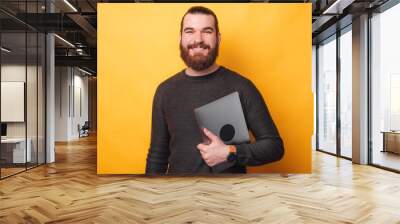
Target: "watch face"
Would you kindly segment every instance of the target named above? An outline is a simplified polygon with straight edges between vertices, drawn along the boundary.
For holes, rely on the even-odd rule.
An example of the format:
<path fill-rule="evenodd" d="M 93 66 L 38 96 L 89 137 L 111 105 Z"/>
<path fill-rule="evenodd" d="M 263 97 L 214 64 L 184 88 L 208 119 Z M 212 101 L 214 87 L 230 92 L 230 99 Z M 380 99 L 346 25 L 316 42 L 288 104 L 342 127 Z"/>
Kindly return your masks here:
<path fill-rule="evenodd" d="M 229 162 L 232 162 L 236 160 L 236 155 L 234 153 L 230 153 L 227 158 L 228 163 Z"/>

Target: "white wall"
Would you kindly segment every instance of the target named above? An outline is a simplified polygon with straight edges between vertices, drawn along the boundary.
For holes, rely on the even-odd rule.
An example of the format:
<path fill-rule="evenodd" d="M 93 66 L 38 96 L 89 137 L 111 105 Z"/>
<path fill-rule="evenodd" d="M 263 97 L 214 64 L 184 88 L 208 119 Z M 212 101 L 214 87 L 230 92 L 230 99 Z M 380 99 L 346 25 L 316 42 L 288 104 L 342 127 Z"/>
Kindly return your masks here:
<path fill-rule="evenodd" d="M 26 109 L 27 120 L 24 122 L 7 122 L 7 138 L 24 138 L 26 134 L 30 141 L 31 153 L 34 163 L 38 157 L 40 163 L 44 162 L 45 141 L 44 136 L 45 132 L 44 128 L 45 124 L 44 111 L 44 95 L 45 91 L 44 82 L 44 76 L 41 66 L 31 65 L 25 66 L 25 64 L 10 63 L 1 65 L 1 82 L 13 82 L 17 81 L 26 83 L 26 107 L 22 108 L 24 113 Z M 1 110 L 10 110 L 10 108 L 1 108 Z M 38 151 L 39 156 L 36 155 Z M 6 95 L 1 97 L 7 97 Z M 14 111 L 8 111 L 12 113 Z"/>
<path fill-rule="evenodd" d="M 26 73 L 25 69 L 25 64 L 23 65 L 13 64 L 10 64 L 6 65 L 2 65 L 1 68 L 1 81 L 17 81 L 26 82 L 25 77 Z M 7 123 L 7 137 L 25 137 L 25 123 L 23 122 L 14 122 L 10 123 Z M 32 68 L 28 66 L 28 71 L 33 69 Z M 6 110 L 6 108 L 1 108 L 1 110 Z M 30 74 L 30 72 L 27 73 Z"/>
<path fill-rule="evenodd" d="M 36 86 L 36 80 L 31 76 L 36 76 L 36 66 L 29 66 L 25 67 L 25 65 L 11 64 L 6 64 L 1 66 L 1 81 L 5 82 L 10 81 L 26 82 L 25 78 L 26 74 L 26 70 L 27 68 L 28 82 L 29 86 Z M 27 106 L 30 107 L 27 112 L 27 116 L 28 122 L 28 137 L 30 137 L 29 134 L 35 132 L 36 136 L 36 124 L 37 117 L 36 113 L 31 113 L 34 109 L 36 112 L 36 87 L 34 88 L 27 88 Z M 12 122 L 7 124 L 7 137 L 25 137 L 25 122 Z M 8 108 L 1 108 L 2 110 L 6 110 Z M 33 121 L 35 124 L 31 124 Z M 32 127 L 32 130 L 29 128 Z"/>
<path fill-rule="evenodd" d="M 74 119 L 72 119 L 72 133 L 71 133 L 75 138 L 79 136 L 78 130 L 77 128 L 78 124 L 83 125 L 85 121 L 88 121 L 88 76 L 82 77 L 80 71 L 77 76 L 76 73 L 77 69 L 76 71 L 75 69 L 74 82 L 74 91 L 75 89 L 74 95 L 75 93 L 74 98 L 75 102 L 74 107 L 75 113 L 73 113 L 74 117 Z M 78 110 L 80 109 L 81 111 Z"/>
<path fill-rule="evenodd" d="M 55 102 L 55 121 L 56 125 L 55 138 L 56 141 L 67 141 L 79 138 L 78 128 L 78 124 L 83 125 L 88 119 L 88 77 L 75 68 L 69 67 L 56 67 Z"/>
<path fill-rule="evenodd" d="M 69 127 L 68 123 L 69 111 L 69 93 L 70 75 L 69 68 L 65 67 L 56 67 L 55 70 L 55 141 L 68 141 L 68 131 Z"/>

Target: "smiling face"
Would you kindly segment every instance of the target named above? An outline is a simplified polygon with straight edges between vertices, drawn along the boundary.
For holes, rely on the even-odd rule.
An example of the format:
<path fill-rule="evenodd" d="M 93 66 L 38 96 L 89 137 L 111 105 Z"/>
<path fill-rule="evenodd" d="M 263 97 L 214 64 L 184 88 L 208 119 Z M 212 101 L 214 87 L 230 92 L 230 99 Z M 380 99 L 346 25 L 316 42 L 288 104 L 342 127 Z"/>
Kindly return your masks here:
<path fill-rule="evenodd" d="M 193 14 L 189 13 L 184 18 L 182 22 L 181 38 L 180 43 L 180 49 L 181 57 L 187 66 L 197 71 L 201 71 L 206 69 L 213 65 L 218 55 L 220 36 L 216 29 L 216 23 L 213 16 L 211 15 L 197 13 Z"/>

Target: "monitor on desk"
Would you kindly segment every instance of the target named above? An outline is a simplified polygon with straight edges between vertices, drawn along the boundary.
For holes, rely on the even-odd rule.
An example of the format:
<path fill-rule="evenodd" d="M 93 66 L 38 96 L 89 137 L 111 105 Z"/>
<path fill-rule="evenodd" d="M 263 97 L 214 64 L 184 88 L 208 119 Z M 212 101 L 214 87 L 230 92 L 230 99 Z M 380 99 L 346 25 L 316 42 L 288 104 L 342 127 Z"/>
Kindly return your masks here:
<path fill-rule="evenodd" d="M 7 136 L 7 124 L 3 123 L 1 123 L 1 136 L 2 138 Z"/>

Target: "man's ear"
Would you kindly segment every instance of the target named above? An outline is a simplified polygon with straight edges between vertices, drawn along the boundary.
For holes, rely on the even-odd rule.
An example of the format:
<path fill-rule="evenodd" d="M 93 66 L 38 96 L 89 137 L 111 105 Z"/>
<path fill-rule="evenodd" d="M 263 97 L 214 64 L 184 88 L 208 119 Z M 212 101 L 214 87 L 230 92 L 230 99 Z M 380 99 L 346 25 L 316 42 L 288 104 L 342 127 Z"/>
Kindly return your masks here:
<path fill-rule="evenodd" d="M 220 45 L 221 41 L 221 35 L 222 34 L 218 33 L 218 42 Z"/>

